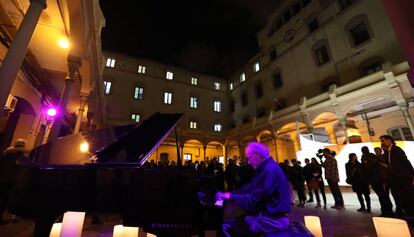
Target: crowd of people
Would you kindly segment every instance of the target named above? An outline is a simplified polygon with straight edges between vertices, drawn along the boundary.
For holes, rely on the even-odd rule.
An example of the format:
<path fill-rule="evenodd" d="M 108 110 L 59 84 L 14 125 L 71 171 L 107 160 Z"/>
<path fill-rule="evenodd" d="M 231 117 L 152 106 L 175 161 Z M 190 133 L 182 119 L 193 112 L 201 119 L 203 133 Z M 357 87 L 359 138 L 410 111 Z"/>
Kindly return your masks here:
<path fill-rule="evenodd" d="M 372 154 L 367 147 L 362 147 L 360 154 L 354 153 L 349 153 L 349 159 L 345 166 L 347 178 L 345 182 L 352 186 L 352 191 L 356 193 L 361 207 L 357 211 L 371 213 L 371 205 L 370 190 L 373 190 L 378 197 L 381 207 L 381 216 L 414 216 L 414 169 L 401 148 L 396 145 L 394 140 L 391 136 L 385 135 L 381 137 L 382 147 L 375 147 Z M 296 191 L 298 200 L 298 207 L 303 207 L 308 204 L 316 202 L 315 208 L 327 208 L 327 196 L 325 192 L 326 183 L 334 200 L 334 205 L 330 207 L 341 211 L 345 208 L 343 195 L 339 186 L 339 171 L 335 152 L 326 148 L 318 151 L 316 157 L 304 159 L 305 164 L 302 166 L 301 162 L 294 159 L 290 160 L 285 160 L 279 164 L 289 182 L 291 192 Z M 223 164 L 218 162 L 218 157 L 199 162 L 185 161 L 182 167 L 196 170 L 199 175 L 216 177 L 217 187 L 220 191 L 226 190 L 231 191 L 239 188 L 250 181 L 254 175 L 254 170 L 243 157 L 228 158 L 228 163 L 225 170 Z M 144 165 L 148 168 L 173 168 L 178 167 L 174 161 L 168 162 L 159 161 L 157 164 L 152 160 Z M 396 207 L 394 213 L 393 206 L 390 195 L 394 200 Z M 295 202 L 295 195 L 291 195 L 293 205 Z"/>

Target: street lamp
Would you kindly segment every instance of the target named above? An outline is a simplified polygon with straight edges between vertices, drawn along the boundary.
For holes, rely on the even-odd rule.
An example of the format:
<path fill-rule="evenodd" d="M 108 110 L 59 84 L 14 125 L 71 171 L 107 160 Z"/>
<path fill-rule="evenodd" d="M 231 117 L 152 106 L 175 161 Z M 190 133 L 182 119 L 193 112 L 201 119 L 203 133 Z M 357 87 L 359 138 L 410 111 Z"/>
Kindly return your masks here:
<path fill-rule="evenodd" d="M 47 108 L 45 114 L 45 118 L 48 123 L 52 122 L 54 120 L 58 113 L 58 110 L 56 108 L 52 106 L 52 107 Z"/>

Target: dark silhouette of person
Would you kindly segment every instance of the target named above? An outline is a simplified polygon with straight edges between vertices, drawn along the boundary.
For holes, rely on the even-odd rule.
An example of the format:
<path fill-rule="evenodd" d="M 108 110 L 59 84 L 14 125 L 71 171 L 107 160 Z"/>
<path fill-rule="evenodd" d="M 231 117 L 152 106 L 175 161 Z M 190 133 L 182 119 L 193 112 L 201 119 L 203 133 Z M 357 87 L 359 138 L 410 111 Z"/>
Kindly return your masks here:
<path fill-rule="evenodd" d="M 354 153 L 349 153 L 349 161 L 345 165 L 347 177 L 346 182 L 352 185 L 352 189 L 357 195 L 360 204 L 360 208 L 356 211 L 363 212 L 371 212 L 371 204 L 369 194 L 370 193 L 369 189 L 369 185 L 367 180 L 364 176 L 364 169 L 362 165 L 357 159 L 357 155 Z M 365 206 L 364 199 L 365 198 L 366 205 Z"/>
<path fill-rule="evenodd" d="M 311 158 L 311 168 L 312 177 L 310 181 L 310 183 L 311 189 L 315 192 L 315 196 L 317 201 L 316 209 L 321 207 L 320 200 L 319 192 L 320 190 L 323 199 L 324 205 L 324 209 L 326 209 L 327 201 L 326 202 L 325 185 L 322 176 L 322 167 L 315 158 Z"/>
<path fill-rule="evenodd" d="M 384 135 L 380 137 L 381 144 L 384 148 L 384 156 L 390 169 L 391 174 L 390 177 L 390 181 L 391 191 L 397 206 L 401 208 L 402 213 L 396 213 L 399 214 L 404 214 L 409 216 L 414 217 L 414 170 L 412 165 L 408 159 L 405 153 L 401 148 L 396 145 L 394 138 L 388 135 Z"/>

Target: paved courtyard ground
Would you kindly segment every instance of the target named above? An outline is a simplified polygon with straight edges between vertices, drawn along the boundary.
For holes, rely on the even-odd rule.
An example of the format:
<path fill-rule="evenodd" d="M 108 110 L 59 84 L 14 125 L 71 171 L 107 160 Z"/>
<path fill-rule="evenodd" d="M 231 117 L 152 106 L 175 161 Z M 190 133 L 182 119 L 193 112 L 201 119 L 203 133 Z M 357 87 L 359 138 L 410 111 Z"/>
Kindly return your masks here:
<path fill-rule="evenodd" d="M 377 196 L 373 193 L 371 194 L 372 206 L 372 214 L 360 213 L 356 211 L 359 207 L 359 204 L 355 194 L 351 192 L 345 192 L 343 193 L 346 206 L 346 209 L 340 211 L 329 208 L 333 203 L 333 197 L 327 192 L 328 205 L 328 209 L 314 209 L 315 203 L 308 204 L 303 208 L 294 207 L 290 216 L 291 220 L 299 221 L 303 222 L 303 217 L 306 215 L 312 215 L 319 216 L 321 220 L 324 237 L 360 237 L 365 236 L 374 237 L 376 236 L 374 226 L 371 217 L 380 215 L 380 207 Z M 113 226 L 120 223 L 120 218 L 116 215 L 103 215 L 102 219 L 105 222 L 101 225 L 91 225 L 89 216 L 86 220 L 82 237 L 111 237 Z M 10 222 L 6 224 L 0 225 L 0 237 L 30 237 L 33 229 L 33 225 L 31 221 L 28 220 L 18 219 L 18 223 Z M 6 218 L 12 218 L 9 214 Z M 411 234 L 414 234 L 413 229 Z"/>

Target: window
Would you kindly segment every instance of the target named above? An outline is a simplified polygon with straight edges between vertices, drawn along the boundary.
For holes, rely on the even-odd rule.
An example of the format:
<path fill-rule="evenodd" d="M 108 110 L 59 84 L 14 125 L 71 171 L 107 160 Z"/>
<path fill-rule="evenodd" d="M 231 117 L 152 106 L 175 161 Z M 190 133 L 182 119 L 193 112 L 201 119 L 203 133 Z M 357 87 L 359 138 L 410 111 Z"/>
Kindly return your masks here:
<path fill-rule="evenodd" d="M 256 114 L 258 118 L 264 117 L 266 114 L 266 109 L 262 107 L 261 107 L 257 109 Z"/>
<path fill-rule="evenodd" d="M 279 99 L 275 98 L 274 100 L 275 104 L 275 107 L 276 111 L 282 110 L 282 109 L 286 108 L 287 103 L 285 99 Z"/>
<path fill-rule="evenodd" d="M 273 75 L 273 86 L 275 89 L 279 88 L 283 86 L 283 82 L 282 79 L 281 74 L 282 73 L 278 72 L 274 74 Z"/>
<path fill-rule="evenodd" d="M 190 108 L 197 108 L 198 106 L 198 98 L 196 97 L 190 97 Z"/>
<path fill-rule="evenodd" d="M 189 125 L 190 129 L 196 129 L 199 127 L 197 125 L 199 124 L 195 121 L 190 121 Z"/>
<path fill-rule="evenodd" d="M 172 93 L 170 92 L 165 92 L 164 95 L 164 104 L 172 104 Z"/>
<path fill-rule="evenodd" d="M 222 125 L 217 123 L 218 124 L 214 124 L 214 131 L 219 132 L 223 131 L 222 130 Z"/>
<path fill-rule="evenodd" d="M 361 23 L 357 25 L 350 29 L 350 31 L 349 31 L 353 41 L 353 45 L 356 46 L 357 46 L 369 40 L 370 39 L 370 35 L 368 31 L 367 27 L 365 23 Z"/>
<path fill-rule="evenodd" d="M 198 78 L 194 77 L 191 77 L 191 84 L 193 85 L 197 85 L 198 83 Z"/>
<path fill-rule="evenodd" d="M 135 87 L 134 92 L 134 99 L 143 99 L 144 88 L 142 87 Z"/>
<path fill-rule="evenodd" d="M 230 102 L 230 111 L 233 112 L 235 111 L 235 103 L 232 99 Z"/>
<path fill-rule="evenodd" d="M 166 74 L 166 79 L 171 80 L 173 79 L 173 72 L 167 71 Z"/>
<path fill-rule="evenodd" d="M 377 72 L 382 70 L 382 64 L 380 62 L 376 62 L 374 63 L 369 65 L 363 68 L 364 75 L 369 75 Z"/>
<path fill-rule="evenodd" d="M 242 106 L 246 106 L 248 103 L 248 99 L 247 94 L 245 91 L 243 94 L 242 92 L 241 98 Z"/>
<path fill-rule="evenodd" d="M 330 61 L 329 55 L 328 52 L 327 48 L 325 45 L 321 47 L 316 49 L 315 52 L 315 57 L 317 61 L 317 65 L 320 66 L 321 66 L 326 63 Z"/>
<path fill-rule="evenodd" d="M 254 65 L 254 72 L 256 72 L 256 73 L 260 71 L 260 63 L 258 62 L 257 61 Z"/>
<path fill-rule="evenodd" d="M 244 117 L 243 115 L 242 122 L 244 124 L 250 122 L 250 118 L 249 115 L 245 115 Z"/>
<path fill-rule="evenodd" d="M 298 2 L 294 4 L 292 8 L 292 13 L 294 17 L 296 15 L 300 12 L 301 8 L 300 2 Z"/>
<path fill-rule="evenodd" d="M 263 97 L 263 87 L 261 83 L 260 83 L 256 85 L 255 88 L 256 94 L 256 98 L 258 99 L 262 97 Z"/>
<path fill-rule="evenodd" d="M 270 52 L 269 57 L 271 61 L 272 61 L 276 59 L 277 57 L 277 51 L 278 50 L 274 49 Z"/>
<path fill-rule="evenodd" d="M 229 85 L 229 89 L 231 92 L 234 88 L 234 85 L 235 84 L 231 83 Z"/>
<path fill-rule="evenodd" d="M 246 80 L 246 76 L 245 73 L 242 73 L 240 76 L 240 82 L 242 83 Z"/>
<path fill-rule="evenodd" d="M 108 81 L 104 81 L 104 94 L 110 94 L 111 90 L 111 85 L 112 83 Z"/>
<path fill-rule="evenodd" d="M 291 13 L 288 9 L 284 14 L 284 21 L 285 23 L 289 21 L 291 18 Z"/>
<path fill-rule="evenodd" d="M 109 67 L 114 68 L 115 64 L 115 61 L 117 61 L 113 58 L 107 58 L 106 63 L 106 67 Z"/>
<path fill-rule="evenodd" d="M 138 114 L 131 114 L 131 120 L 135 122 L 139 122 L 140 120 L 140 115 Z"/>
<path fill-rule="evenodd" d="M 400 127 L 388 129 L 388 134 L 393 137 L 396 141 L 401 140 L 408 141 L 406 140 L 412 141 L 414 140 L 413 136 L 411 133 L 409 128 L 404 126 L 405 127 Z"/>
<path fill-rule="evenodd" d="M 302 2 L 303 6 L 307 6 L 311 1 L 312 0 L 302 0 Z"/>
<path fill-rule="evenodd" d="M 319 28 L 319 23 L 317 18 L 314 19 L 310 21 L 309 20 L 308 27 L 308 28 L 310 32 L 314 32 L 315 30 Z"/>
<path fill-rule="evenodd" d="M 191 161 L 192 159 L 192 154 L 190 153 L 184 153 L 183 159 L 185 160 L 183 161 Z"/>
<path fill-rule="evenodd" d="M 221 112 L 221 102 L 216 100 L 215 102 L 214 100 L 214 112 Z"/>
<path fill-rule="evenodd" d="M 140 74 L 145 74 L 146 70 L 146 66 L 139 65 L 138 67 L 138 71 L 136 71 Z"/>
<path fill-rule="evenodd" d="M 219 82 L 214 82 L 214 89 L 216 90 L 220 90 L 220 86 L 221 86 Z"/>
<path fill-rule="evenodd" d="M 351 5 L 358 0 L 339 0 L 339 3 L 341 10 L 345 9 Z"/>

